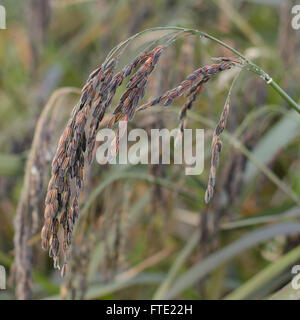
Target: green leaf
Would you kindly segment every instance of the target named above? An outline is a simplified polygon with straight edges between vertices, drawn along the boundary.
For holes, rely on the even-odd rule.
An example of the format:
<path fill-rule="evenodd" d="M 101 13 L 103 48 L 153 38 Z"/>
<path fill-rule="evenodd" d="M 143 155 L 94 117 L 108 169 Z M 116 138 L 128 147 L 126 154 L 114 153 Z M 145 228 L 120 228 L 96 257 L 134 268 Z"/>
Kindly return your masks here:
<path fill-rule="evenodd" d="M 300 223 L 283 223 L 275 225 L 264 227 L 250 233 L 222 249 L 212 254 L 203 260 L 200 261 L 187 271 L 180 277 L 177 280 L 168 292 L 162 299 L 171 299 L 177 296 L 187 288 L 195 284 L 213 270 L 227 261 L 238 255 L 240 253 L 260 243 L 280 235 L 286 235 L 296 233 L 300 233 Z"/>

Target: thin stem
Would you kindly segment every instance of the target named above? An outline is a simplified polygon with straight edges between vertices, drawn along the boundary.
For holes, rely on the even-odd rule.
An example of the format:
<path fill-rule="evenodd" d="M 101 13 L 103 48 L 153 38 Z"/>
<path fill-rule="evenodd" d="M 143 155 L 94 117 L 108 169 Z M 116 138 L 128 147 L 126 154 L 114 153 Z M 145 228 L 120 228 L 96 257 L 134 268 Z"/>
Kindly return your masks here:
<path fill-rule="evenodd" d="M 272 82 L 271 80 L 270 86 L 285 100 L 299 113 L 300 113 L 300 107 L 285 91 L 273 80 Z"/>
<path fill-rule="evenodd" d="M 177 256 L 177 257 L 175 261 L 172 265 L 169 271 L 164 280 L 159 287 L 155 293 L 153 297 L 153 300 L 158 300 L 165 296 L 180 269 L 184 264 L 184 263 L 199 242 L 199 239 L 200 235 L 197 229 L 192 235 L 187 243 L 180 253 Z"/>

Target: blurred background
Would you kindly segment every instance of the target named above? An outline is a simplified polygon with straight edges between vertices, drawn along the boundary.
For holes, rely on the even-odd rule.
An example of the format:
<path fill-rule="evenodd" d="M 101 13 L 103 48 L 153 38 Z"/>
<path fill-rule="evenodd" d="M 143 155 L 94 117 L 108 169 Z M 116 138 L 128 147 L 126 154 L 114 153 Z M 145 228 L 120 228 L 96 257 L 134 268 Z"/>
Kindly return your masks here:
<path fill-rule="evenodd" d="M 80 91 L 91 71 L 101 64 L 112 48 L 135 33 L 155 26 L 180 26 L 201 30 L 218 38 L 240 51 L 264 69 L 298 102 L 300 93 L 300 32 L 291 28 L 291 8 L 297 1 L 263 0 L 183 0 L 132 1 L 128 0 L 1 0 L 0 4 L 6 8 L 7 30 L 0 30 L 0 129 L 0 262 L 7 270 L 7 290 L 0 291 L 0 299 L 151 299 L 156 298 L 205 299 L 258 299 L 267 298 L 298 299 L 300 295 L 290 284 L 292 266 L 300 262 L 300 167 L 299 130 L 300 118 L 262 79 L 244 70 L 232 91 L 231 108 L 218 169 L 215 196 L 208 206 L 203 200 L 209 173 L 212 135 L 223 108 L 234 74 L 231 70 L 217 76 L 205 86 L 188 118 L 187 128 L 205 128 L 205 170 L 201 176 L 185 176 L 183 166 L 168 165 L 102 166 L 95 162 L 85 173 L 85 182 L 81 197 L 81 217 L 77 224 L 73 240 L 72 260 L 66 277 L 62 278 L 40 245 L 40 232 L 43 221 L 44 199 L 50 175 L 50 166 L 60 135 L 79 96 Z M 150 78 L 145 101 L 177 85 L 190 73 L 201 66 L 212 64 L 210 57 L 231 56 L 229 51 L 211 41 L 190 36 L 178 41 L 167 49 Z M 178 111 L 184 100 L 177 99 L 168 109 L 157 105 L 153 110 L 138 113 L 130 128 L 176 128 L 178 124 Z M 124 52 L 123 65 L 131 60 Z M 148 39 L 146 34 L 136 45 Z M 116 93 L 116 103 L 121 92 Z"/>

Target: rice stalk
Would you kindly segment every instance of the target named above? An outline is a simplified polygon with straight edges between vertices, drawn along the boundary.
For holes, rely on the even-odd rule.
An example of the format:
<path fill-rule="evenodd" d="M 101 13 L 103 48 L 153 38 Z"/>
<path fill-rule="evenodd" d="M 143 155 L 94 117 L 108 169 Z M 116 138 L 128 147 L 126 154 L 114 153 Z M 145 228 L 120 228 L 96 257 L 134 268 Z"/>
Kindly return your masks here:
<path fill-rule="evenodd" d="M 41 235 L 42 239 L 42 246 L 45 251 L 49 248 L 49 255 L 54 258 L 54 268 L 60 268 L 59 259 L 59 245 L 58 233 L 61 224 L 64 232 L 64 239 L 62 249 L 64 261 L 62 275 L 66 273 L 67 262 L 70 258 L 70 249 L 74 224 L 79 215 L 79 198 L 83 180 L 83 171 L 85 163 L 85 152 L 87 148 L 88 162 L 92 162 L 94 155 L 96 133 L 100 123 L 112 101 L 117 88 L 122 84 L 123 80 L 129 76 L 136 67 L 141 66 L 129 80 L 127 86 L 128 90 L 123 95 L 108 126 L 112 126 L 121 119 L 132 119 L 134 115 L 136 106 L 144 94 L 148 78 L 158 61 L 163 49 L 161 45 L 148 52 L 144 52 L 123 68 L 123 70 L 114 75 L 119 56 L 114 58 L 91 73 L 84 88 L 78 105 L 74 108 L 70 119 L 59 140 L 57 150 L 52 163 L 52 176 L 49 183 L 47 195 L 45 200 L 44 225 Z M 92 117 L 87 138 L 85 129 L 89 115 Z"/>
<path fill-rule="evenodd" d="M 216 171 L 218 166 L 219 160 L 219 155 L 222 149 L 222 143 L 220 139 L 220 135 L 225 129 L 229 113 L 230 107 L 230 102 L 231 92 L 236 80 L 239 76 L 240 72 L 239 72 L 234 79 L 229 90 L 225 104 L 218 123 L 215 129 L 213 135 L 212 144 L 211 151 L 212 149 L 211 164 L 208 185 L 205 194 L 205 203 L 209 203 L 213 196 L 216 177 Z"/>
<path fill-rule="evenodd" d="M 53 93 L 40 116 L 36 127 L 30 153 L 26 165 L 24 183 L 21 196 L 18 205 L 14 223 L 15 227 L 15 237 L 14 235 L 15 250 L 14 275 L 13 275 L 16 285 L 16 295 L 18 299 L 30 299 L 32 295 L 32 247 L 29 243 L 30 238 L 34 235 L 39 227 L 39 211 L 43 196 L 43 191 L 45 187 L 45 180 L 48 175 L 48 171 L 49 153 L 48 149 L 51 143 L 51 138 L 56 125 L 52 122 L 52 126 L 47 125 L 48 116 L 53 109 L 58 98 L 64 95 L 78 92 L 73 88 L 62 88 Z"/>
<path fill-rule="evenodd" d="M 49 250 L 49 255 L 54 258 L 54 268 L 60 268 L 59 256 L 61 248 L 63 259 L 62 276 L 66 273 L 67 262 L 70 258 L 72 237 L 74 225 L 79 215 L 79 201 L 80 193 L 83 183 L 83 172 L 86 160 L 90 164 L 93 160 L 95 153 L 95 139 L 97 131 L 102 120 L 112 102 L 118 87 L 133 73 L 126 86 L 127 90 L 123 94 L 107 126 L 111 128 L 121 120 L 128 121 L 132 120 L 137 112 L 161 103 L 165 106 L 169 105 L 177 98 L 184 95 L 189 99 L 182 108 L 180 116 L 181 120 L 180 129 L 182 133 L 186 122 L 186 111 L 191 108 L 205 83 L 220 72 L 236 67 L 243 67 L 259 75 L 279 93 L 293 108 L 300 112 L 300 108 L 291 97 L 284 92 L 270 76 L 236 50 L 212 36 L 196 30 L 177 27 L 158 27 L 141 32 L 129 38 L 120 44 L 111 51 L 102 65 L 91 73 L 83 89 L 79 103 L 74 109 L 65 129 L 62 134 L 52 164 L 52 173 L 45 202 L 44 225 L 41 235 L 43 249 Z M 157 64 L 161 54 L 167 46 L 176 41 L 179 33 L 186 35 L 192 34 L 209 39 L 228 49 L 239 58 L 216 58 L 214 64 L 197 69 L 176 87 L 166 92 L 159 97 L 137 108 L 139 102 L 144 96 L 149 77 Z M 160 30 L 171 30 L 176 34 L 173 38 L 149 51 L 145 51 L 140 54 L 119 72 L 115 74 L 116 69 L 120 56 L 131 41 L 146 33 Z M 212 158 L 209 182 L 205 198 L 207 202 L 212 198 L 215 181 L 215 175 L 221 149 L 221 142 L 219 137 L 225 127 L 229 110 L 229 103 L 225 103 L 219 124 L 215 130 L 212 145 Z M 117 136 L 111 145 L 115 151 L 111 155 L 116 157 L 120 137 Z M 57 234 L 61 228 L 64 234 L 63 244 L 61 245 Z"/>

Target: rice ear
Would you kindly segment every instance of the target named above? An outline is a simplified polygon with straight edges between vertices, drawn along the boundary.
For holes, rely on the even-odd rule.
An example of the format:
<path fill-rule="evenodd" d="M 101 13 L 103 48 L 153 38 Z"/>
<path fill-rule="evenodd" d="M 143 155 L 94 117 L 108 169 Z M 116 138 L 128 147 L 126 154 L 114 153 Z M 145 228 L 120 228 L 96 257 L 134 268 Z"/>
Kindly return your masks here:
<path fill-rule="evenodd" d="M 73 110 L 70 119 L 59 140 L 58 147 L 52 163 L 52 176 L 49 183 L 45 203 L 45 220 L 41 235 L 42 241 L 42 246 L 45 250 L 49 248 L 49 252 L 54 261 L 54 267 L 59 269 L 59 256 L 61 251 L 64 258 L 63 263 L 62 276 L 66 273 L 67 263 L 69 259 L 74 225 L 79 215 L 79 204 L 80 190 L 83 184 L 83 172 L 85 164 L 85 153 L 87 149 L 87 157 L 90 164 L 93 159 L 97 129 L 113 99 L 117 88 L 121 85 L 124 79 L 130 75 L 135 68 L 140 66 L 130 79 L 127 85 L 126 99 L 123 104 L 124 94 L 121 98 L 120 104 L 117 108 L 118 112 L 114 115 L 109 123 L 110 128 L 121 119 L 128 120 L 133 118 L 139 101 L 144 95 L 148 78 L 158 61 L 163 49 L 161 45 L 148 52 L 143 52 L 122 70 L 114 75 L 115 68 L 118 62 L 118 56 L 114 58 L 91 73 L 83 89 L 79 103 Z M 60 244 L 58 238 L 59 226 L 58 219 L 60 215 L 60 224 L 64 233 L 63 245 Z M 87 118 L 92 115 L 87 138 L 86 136 Z M 73 180 L 76 187 L 71 187 Z"/>

